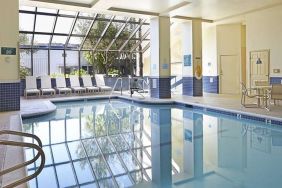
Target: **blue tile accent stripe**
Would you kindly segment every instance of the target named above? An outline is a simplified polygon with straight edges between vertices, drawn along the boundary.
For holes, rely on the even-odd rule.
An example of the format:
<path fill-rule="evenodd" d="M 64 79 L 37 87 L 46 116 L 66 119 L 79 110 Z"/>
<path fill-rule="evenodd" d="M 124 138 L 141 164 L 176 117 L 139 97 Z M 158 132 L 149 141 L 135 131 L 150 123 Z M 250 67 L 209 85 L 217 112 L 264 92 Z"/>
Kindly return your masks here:
<path fill-rule="evenodd" d="M 281 84 L 282 83 L 281 80 L 282 82 L 282 77 L 270 77 L 270 84 Z"/>
<path fill-rule="evenodd" d="M 219 76 L 203 76 L 203 91 L 207 93 L 214 93 L 218 94 L 219 92 Z"/>
<path fill-rule="evenodd" d="M 18 83 L 0 83 L 0 112 L 9 111 L 16 111 L 20 110 L 20 82 L 16 82 Z"/>
<path fill-rule="evenodd" d="M 183 89 L 182 91 L 183 95 L 194 96 L 203 96 L 203 80 L 201 79 L 197 79 L 194 77 L 183 77 Z"/>
<path fill-rule="evenodd" d="M 150 80 L 150 89 L 151 97 L 154 98 L 164 99 L 167 98 L 171 98 L 171 78 L 169 77 L 166 78 L 162 77 L 151 77 Z M 153 86 L 153 82 L 156 82 L 156 86 L 154 89 Z"/>

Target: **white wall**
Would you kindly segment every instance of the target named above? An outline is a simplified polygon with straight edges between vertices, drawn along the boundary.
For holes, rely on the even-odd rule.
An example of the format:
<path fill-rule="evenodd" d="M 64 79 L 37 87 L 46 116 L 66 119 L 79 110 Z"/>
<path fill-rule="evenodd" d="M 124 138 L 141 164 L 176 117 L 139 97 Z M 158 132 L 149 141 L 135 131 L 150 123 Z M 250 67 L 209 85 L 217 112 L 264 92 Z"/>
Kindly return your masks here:
<path fill-rule="evenodd" d="M 246 37 L 247 43 L 247 73 L 249 73 L 249 52 L 255 50 L 259 50 L 270 49 L 270 77 L 282 77 L 282 26 L 281 22 L 282 18 L 282 6 L 278 6 L 273 8 L 263 10 L 246 15 L 246 31 L 247 39 Z M 280 69 L 280 73 L 278 74 L 273 73 L 273 69 Z M 246 75 L 249 81 L 249 74 Z"/>
<path fill-rule="evenodd" d="M 216 26 L 212 24 L 208 23 L 203 23 L 202 32 L 202 43 L 203 63 L 203 76 L 216 76 L 218 75 L 217 56 L 217 51 L 216 32 Z"/>

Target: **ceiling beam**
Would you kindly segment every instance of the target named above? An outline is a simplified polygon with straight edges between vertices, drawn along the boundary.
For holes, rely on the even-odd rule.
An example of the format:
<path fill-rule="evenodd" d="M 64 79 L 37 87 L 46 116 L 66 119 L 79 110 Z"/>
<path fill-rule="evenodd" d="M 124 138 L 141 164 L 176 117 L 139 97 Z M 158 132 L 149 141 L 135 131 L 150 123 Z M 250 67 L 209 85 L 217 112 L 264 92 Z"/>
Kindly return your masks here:
<path fill-rule="evenodd" d="M 176 15 L 171 18 L 186 20 L 190 20 L 195 21 L 193 20 L 204 22 L 211 23 L 215 22 L 212 20 L 206 19 L 195 17 L 189 17 Z"/>
<path fill-rule="evenodd" d="M 33 48 L 34 40 L 34 34 L 36 26 L 37 16 L 36 11 L 37 13 L 37 6 L 35 9 L 34 21 L 33 26 L 33 32 L 29 33 L 32 34 L 31 45 Z"/>
<path fill-rule="evenodd" d="M 93 49 L 93 51 L 94 53 L 97 48 L 99 44 L 105 35 L 111 24 L 115 17 L 116 16 L 112 16 L 110 20 L 107 24 L 104 30 L 101 34 L 101 35 L 98 40 Z"/>
<path fill-rule="evenodd" d="M 38 15 L 51 16 L 56 16 L 58 15 L 55 13 L 39 12 L 37 10 L 36 14 Z M 19 13 L 28 14 L 35 14 L 35 12 L 33 11 L 19 10 Z M 60 14 L 57 16 L 62 17 L 71 18 L 75 18 L 75 15 L 68 15 L 64 14 Z M 78 16 L 78 19 L 80 19 L 93 20 L 93 17 L 85 16 Z M 127 20 L 122 20 L 117 19 L 113 20 L 113 22 L 118 23 L 125 23 L 126 21 Z M 100 21 L 108 21 L 111 19 L 103 18 L 98 18 L 95 20 Z M 135 21 L 129 21 L 129 23 L 134 24 L 139 24 L 139 22 Z M 148 25 L 151 23 L 145 23 L 142 25 Z"/>
<path fill-rule="evenodd" d="M 115 7 L 112 7 L 108 8 L 108 10 L 113 11 L 122 12 L 134 14 L 148 15 L 151 16 L 159 16 L 160 14 L 161 13 L 147 11 L 143 11 L 130 9 L 127 9 Z"/>
<path fill-rule="evenodd" d="M 87 8 L 91 8 L 100 0 L 93 0 L 90 4 L 86 3 L 68 2 L 70 1 L 61 0 L 63 1 L 51 0 L 32 0 L 30 1 L 41 2 L 45 3 L 58 4 L 72 6 L 82 7 Z"/>
<path fill-rule="evenodd" d="M 73 32 L 78 19 L 79 11 L 76 15 L 76 16 L 72 24 L 71 29 L 69 33 L 68 37 L 65 43 L 65 48 L 66 48 L 68 44 Z"/>
<path fill-rule="evenodd" d="M 116 34 L 114 38 L 114 40 L 113 38 L 111 42 L 106 49 L 106 51 L 109 51 L 112 46 L 117 39 L 125 28 L 129 22 L 131 18 L 127 18 L 125 23 L 124 23 L 120 29 Z"/>
<path fill-rule="evenodd" d="M 88 31 L 87 31 L 85 36 L 81 44 L 80 49 L 81 50 L 82 49 L 89 34 L 98 16 L 98 14 L 95 14 L 89 28 L 88 27 Z"/>
<path fill-rule="evenodd" d="M 132 52 L 145 40 L 150 33 L 150 29 L 149 28 L 141 38 L 140 41 L 139 41 L 131 48 L 130 52 Z"/>
<path fill-rule="evenodd" d="M 161 15 L 164 15 L 169 13 L 170 12 L 178 9 L 188 5 L 192 3 L 185 1 L 184 1 L 179 3 L 175 5 L 174 5 L 163 11 L 162 11 Z"/>
<path fill-rule="evenodd" d="M 52 34 L 49 41 L 49 45 L 50 47 L 53 39 L 53 38 L 56 26 L 58 18 L 59 10 L 57 10 L 57 16 L 55 18 L 52 28 Z"/>
<path fill-rule="evenodd" d="M 142 53 L 145 53 L 150 47 L 150 43 L 148 43 L 143 49 Z"/>
<path fill-rule="evenodd" d="M 132 37 L 133 37 L 143 24 L 143 22 L 144 24 L 146 20 L 145 19 L 140 22 L 140 23 L 131 34 L 129 37 L 119 49 L 119 51 L 122 51 L 124 48 L 128 43 Z"/>

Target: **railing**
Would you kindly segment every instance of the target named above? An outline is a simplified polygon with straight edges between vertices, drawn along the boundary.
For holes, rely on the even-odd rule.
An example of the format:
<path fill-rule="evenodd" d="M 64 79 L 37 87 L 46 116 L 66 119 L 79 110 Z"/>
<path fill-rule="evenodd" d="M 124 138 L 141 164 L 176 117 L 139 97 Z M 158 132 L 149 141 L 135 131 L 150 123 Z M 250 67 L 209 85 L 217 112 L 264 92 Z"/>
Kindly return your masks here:
<path fill-rule="evenodd" d="M 38 145 L 31 143 L 21 142 L 6 140 L 0 140 L 0 145 L 12 146 L 23 147 L 28 147 L 37 150 L 37 152 L 36 156 L 32 159 L 23 163 L 14 166 L 4 170 L 0 171 L 0 176 L 7 174 L 24 167 L 35 162 L 40 156 L 41 158 L 41 162 L 37 170 L 32 174 L 28 176 L 18 180 L 6 185 L 3 185 L 3 188 L 12 188 L 18 186 L 27 182 L 36 177 L 40 174 L 44 167 L 45 161 L 45 155 L 43 150 L 42 149 L 42 143 L 41 141 L 36 135 L 14 131 L 6 130 L 0 130 L 0 135 L 6 134 L 11 135 L 13 135 L 25 137 L 29 137 L 37 141 Z"/>
<path fill-rule="evenodd" d="M 122 77 L 121 77 L 117 79 L 115 83 L 109 96 L 109 100 L 110 100 L 113 94 L 113 93 L 115 90 L 119 80 L 121 81 L 120 87 L 121 89 L 121 96 L 122 94 L 123 86 L 123 82 Z"/>
<path fill-rule="evenodd" d="M 119 80 L 120 82 L 120 94 L 123 95 L 123 78 L 121 77 L 117 79 L 115 83 L 109 96 L 109 100 L 110 100 L 113 94 L 116 89 L 117 85 L 118 87 Z M 142 78 L 138 78 L 138 85 L 141 89 L 139 90 L 143 90 L 144 94 L 145 92 L 145 85 L 147 85 L 149 93 L 150 91 L 150 85 L 146 80 Z M 128 78 L 129 80 L 128 84 L 129 83 L 128 87 L 129 91 L 131 90 L 130 85 L 132 77 L 131 79 L 130 77 Z M 144 98 L 145 98 L 139 91 L 138 93 Z M 141 82 L 143 83 L 140 83 Z"/>

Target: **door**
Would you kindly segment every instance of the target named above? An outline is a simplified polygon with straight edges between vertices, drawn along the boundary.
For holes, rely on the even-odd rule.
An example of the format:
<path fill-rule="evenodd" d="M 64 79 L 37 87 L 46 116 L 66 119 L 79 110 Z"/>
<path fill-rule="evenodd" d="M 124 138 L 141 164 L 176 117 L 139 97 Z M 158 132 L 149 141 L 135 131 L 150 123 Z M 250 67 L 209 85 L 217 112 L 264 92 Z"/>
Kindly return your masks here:
<path fill-rule="evenodd" d="M 251 84 L 250 82 L 251 87 L 254 87 L 255 85 L 255 81 L 257 80 L 261 80 L 268 81 L 269 79 L 269 50 L 261 50 L 259 51 L 254 51 L 250 52 L 250 78 Z"/>
<path fill-rule="evenodd" d="M 240 63 L 239 59 L 237 55 L 222 55 L 224 56 L 220 56 L 220 67 L 221 65 L 220 72 L 220 83 L 221 93 L 224 94 L 239 94 L 240 92 Z"/>

